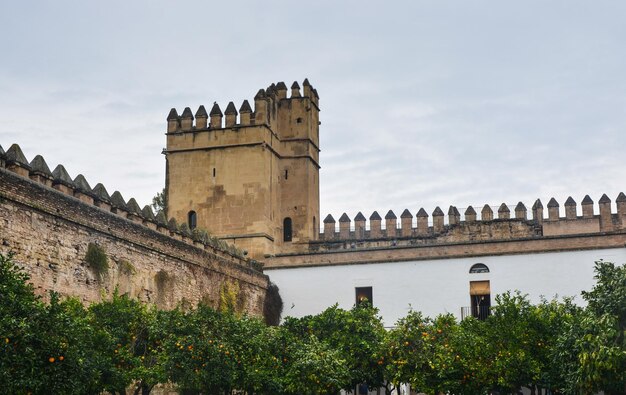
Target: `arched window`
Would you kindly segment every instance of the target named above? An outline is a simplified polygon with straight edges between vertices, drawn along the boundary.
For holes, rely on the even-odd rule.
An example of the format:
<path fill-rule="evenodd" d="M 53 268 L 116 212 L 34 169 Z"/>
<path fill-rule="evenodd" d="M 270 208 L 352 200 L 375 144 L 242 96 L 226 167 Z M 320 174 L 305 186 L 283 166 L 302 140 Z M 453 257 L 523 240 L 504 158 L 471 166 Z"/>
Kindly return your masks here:
<path fill-rule="evenodd" d="M 191 230 L 195 229 L 197 226 L 197 216 L 196 212 L 192 210 L 193 211 L 189 211 L 188 216 L 188 225 Z"/>
<path fill-rule="evenodd" d="M 292 240 L 292 222 L 291 218 L 287 217 L 286 217 L 283 222 L 283 231 L 284 241 L 287 242 L 291 242 Z"/>
<path fill-rule="evenodd" d="M 469 273 L 471 274 L 476 273 L 489 273 L 490 271 L 488 267 L 485 264 L 481 263 L 477 263 L 471 266 Z"/>

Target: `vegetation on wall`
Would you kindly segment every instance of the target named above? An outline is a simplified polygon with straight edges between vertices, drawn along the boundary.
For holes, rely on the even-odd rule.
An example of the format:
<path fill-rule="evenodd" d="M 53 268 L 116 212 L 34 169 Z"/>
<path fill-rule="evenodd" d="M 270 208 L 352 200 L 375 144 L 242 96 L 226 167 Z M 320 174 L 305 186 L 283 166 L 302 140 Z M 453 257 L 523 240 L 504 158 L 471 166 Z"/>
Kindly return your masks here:
<path fill-rule="evenodd" d="M 246 301 L 246 295 L 240 291 L 239 283 L 234 281 L 225 280 L 220 287 L 220 291 L 218 309 L 222 312 L 228 312 L 240 315 L 244 312 Z"/>
<path fill-rule="evenodd" d="M 278 286 L 275 284 L 270 282 L 266 294 L 264 302 L 263 310 L 263 314 L 266 324 L 276 326 L 280 324 L 280 321 L 283 310 L 283 301 L 280 295 Z"/>
<path fill-rule="evenodd" d="M 418 312 L 410 312 L 391 329 L 385 329 L 376 309 L 364 303 L 347 310 L 332 306 L 319 314 L 300 318 L 287 318 L 281 326 L 268 326 L 259 319 L 233 314 L 232 310 L 216 310 L 201 304 L 194 309 L 162 311 L 116 293 L 108 300 L 85 307 L 74 299 L 62 300 L 52 293 L 49 305 L 36 297 L 26 275 L 13 262 L 10 256 L 0 256 L 0 386 L 4 393 L 123 393 L 132 386 L 136 393 L 149 394 L 157 383 L 175 383 L 183 394 L 337 394 L 340 389 L 353 390 L 356 385 L 365 383 L 371 388 L 382 387 L 387 395 L 400 383 L 409 383 L 414 391 L 429 394 L 516 394 L 523 385 L 534 393 L 575 394 L 604 392 L 609 395 L 624 394 L 626 390 L 626 345 L 624 337 L 626 318 L 626 267 L 604 262 L 596 263 L 596 284 L 591 291 L 582 294 L 588 305 L 584 309 L 569 301 L 545 301 L 533 306 L 526 296 L 516 293 L 499 294 L 491 315 L 483 321 L 469 318 L 459 322 L 451 315 L 424 317 Z M 234 301 L 234 291 L 226 285 L 224 295 Z"/>
<path fill-rule="evenodd" d="M 172 276 L 166 271 L 162 269 L 156 273 L 155 278 L 156 285 L 158 290 L 161 292 L 167 289 L 167 287 L 172 279 Z"/>
<path fill-rule="evenodd" d="M 118 262 L 118 268 L 121 273 L 128 276 L 132 276 L 132 275 L 136 274 L 136 269 L 134 265 L 128 261 L 123 259 Z"/>
<path fill-rule="evenodd" d="M 85 261 L 93 271 L 96 275 L 101 282 L 108 274 L 108 258 L 106 253 L 104 249 L 100 246 L 94 243 L 89 243 L 87 251 L 85 257 Z"/>
<path fill-rule="evenodd" d="M 163 190 L 155 195 L 152 200 L 152 206 L 153 210 L 157 213 L 161 211 L 167 216 L 168 203 L 167 200 L 166 188 L 163 188 Z"/>

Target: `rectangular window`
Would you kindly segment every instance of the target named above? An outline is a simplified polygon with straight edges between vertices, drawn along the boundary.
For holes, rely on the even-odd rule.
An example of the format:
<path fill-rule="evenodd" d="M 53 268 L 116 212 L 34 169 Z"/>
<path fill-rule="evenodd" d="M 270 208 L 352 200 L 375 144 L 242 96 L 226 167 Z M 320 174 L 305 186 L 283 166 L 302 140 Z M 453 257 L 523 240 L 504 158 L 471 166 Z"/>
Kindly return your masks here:
<path fill-rule="evenodd" d="M 356 302 L 356 306 L 364 302 L 368 302 L 369 304 L 373 306 L 373 290 L 371 286 L 369 287 L 355 287 Z"/>

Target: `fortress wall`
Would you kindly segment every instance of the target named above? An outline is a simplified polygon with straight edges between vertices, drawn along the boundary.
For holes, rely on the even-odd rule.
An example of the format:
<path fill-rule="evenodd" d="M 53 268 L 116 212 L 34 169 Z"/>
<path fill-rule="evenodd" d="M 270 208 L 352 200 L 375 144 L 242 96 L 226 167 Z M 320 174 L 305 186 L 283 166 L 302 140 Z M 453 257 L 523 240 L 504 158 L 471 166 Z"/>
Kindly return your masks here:
<path fill-rule="evenodd" d="M 603 234 L 594 234 L 555 236 L 536 238 L 525 238 L 506 240 L 491 240 L 441 243 L 434 239 L 425 244 L 411 243 L 400 244 L 400 239 L 395 245 L 371 247 L 367 241 L 362 242 L 356 247 L 351 247 L 352 242 L 347 242 L 332 250 L 324 250 L 320 249 L 306 253 L 284 254 L 268 257 L 265 262 L 265 269 L 323 266 L 335 266 L 374 263 L 384 264 L 394 262 L 449 259 L 467 257 L 502 256 L 533 253 L 593 250 L 600 249 L 613 249 L 624 250 L 626 245 L 626 231 Z"/>
<path fill-rule="evenodd" d="M 450 206 L 447 217 L 438 206 L 432 214 L 432 220 L 422 207 L 415 216 L 405 209 L 399 221 L 391 209 L 384 218 L 385 228 L 382 227 L 383 220 L 376 211 L 369 217 L 369 228 L 365 216 L 359 212 L 353 221 L 344 213 L 339 219 L 339 227 L 331 214 L 324 221 L 324 228 L 319 237 L 320 242 L 310 242 L 310 252 L 324 252 L 351 249 L 408 246 L 425 246 L 455 243 L 471 243 L 491 241 L 527 240 L 576 235 L 601 235 L 626 232 L 626 195 L 620 192 L 615 201 L 616 210 L 612 210 L 612 203 L 608 195 L 602 195 L 598 202 L 597 211 L 594 211 L 594 203 L 588 195 L 582 200 L 582 210 L 577 210 L 576 203 L 570 196 L 565 203 L 565 217 L 561 216 L 558 203 L 553 197 L 548 204 L 548 217 L 544 217 L 542 203 L 538 198 L 532 208 L 532 218 L 528 218 L 526 206 L 520 201 L 512 211 L 505 203 L 499 206 L 494 216 L 494 209 L 487 205 L 482 208 L 479 219 L 476 210 L 470 206 L 465 211 L 463 219 L 456 206 Z"/>
<path fill-rule="evenodd" d="M 112 293 L 117 286 L 119 292 L 165 308 L 172 308 L 180 302 L 194 304 L 201 301 L 217 306 L 220 290 L 225 281 L 238 283 L 245 310 L 254 315 L 261 315 L 269 278 L 254 268 L 253 262 L 191 239 L 188 234 L 169 230 L 160 223 L 140 216 L 140 212 L 126 212 L 120 209 L 113 213 L 110 205 L 104 204 L 100 207 L 80 199 L 84 195 L 75 193 L 77 197 L 28 178 L 28 171 L 7 160 L 7 169 L 0 167 L 0 253 L 14 252 L 16 262 L 27 270 L 38 294 L 45 295 L 50 289 L 65 295 L 77 296 L 85 303 L 98 301 Z M 108 270 L 100 274 L 84 260 L 90 243 L 104 250 L 108 258 Z"/>

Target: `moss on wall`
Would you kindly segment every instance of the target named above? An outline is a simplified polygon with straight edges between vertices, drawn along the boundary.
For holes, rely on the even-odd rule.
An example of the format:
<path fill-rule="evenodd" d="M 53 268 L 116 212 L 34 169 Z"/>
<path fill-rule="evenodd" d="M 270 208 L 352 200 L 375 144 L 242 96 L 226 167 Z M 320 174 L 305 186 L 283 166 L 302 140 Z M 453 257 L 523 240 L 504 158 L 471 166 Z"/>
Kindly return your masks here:
<path fill-rule="evenodd" d="M 98 245 L 94 243 L 89 243 L 85 257 L 85 261 L 89 266 L 89 267 L 94 273 L 100 282 L 108 276 L 108 258 L 106 252 L 103 248 Z"/>

